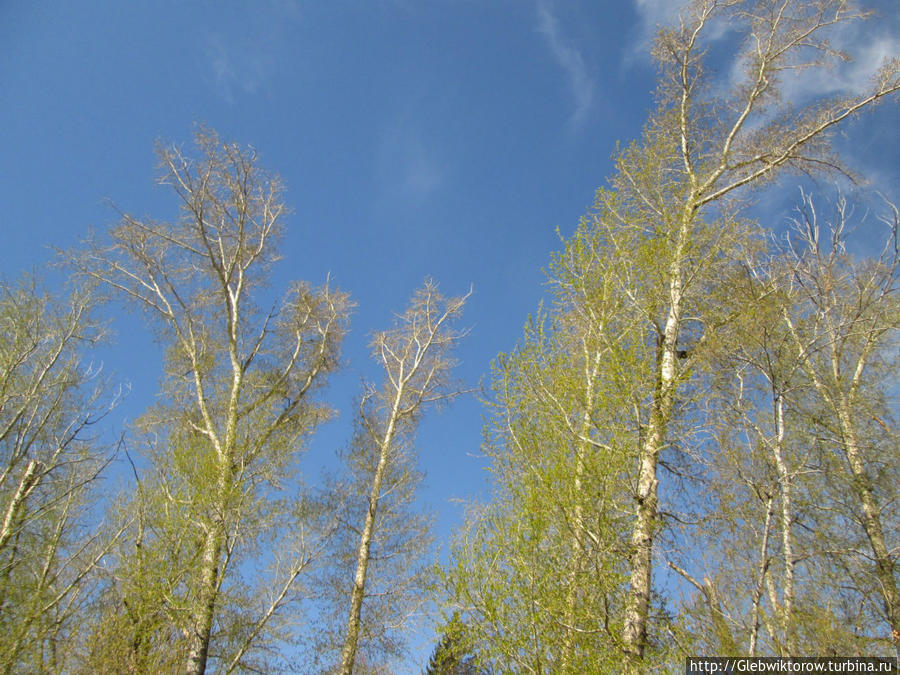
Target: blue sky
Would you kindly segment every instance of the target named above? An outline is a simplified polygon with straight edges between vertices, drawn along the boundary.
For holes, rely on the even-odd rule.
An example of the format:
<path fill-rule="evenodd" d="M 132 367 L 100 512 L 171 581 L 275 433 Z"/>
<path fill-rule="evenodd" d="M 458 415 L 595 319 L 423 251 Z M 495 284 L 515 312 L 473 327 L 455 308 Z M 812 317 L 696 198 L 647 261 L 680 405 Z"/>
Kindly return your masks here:
<path fill-rule="evenodd" d="M 366 357 L 369 331 L 385 328 L 428 274 L 452 295 L 474 287 L 464 322 L 473 329 L 459 351 L 459 377 L 477 387 L 497 352 L 511 350 L 542 295 L 543 267 L 559 244 L 556 228 L 568 235 L 610 172 L 615 145 L 638 136 L 651 104 L 655 73 L 646 51 L 656 23 L 671 15 L 674 4 L 665 0 L 393 0 L 310 2 L 288 0 L 26 1 L 0 3 L 0 148 L 0 234 L 4 250 L 0 274 L 10 280 L 26 270 L 42 271 L 52 256 L 49 246 L 68 247 L 116 220 L 107 197 L 124 210 L 161 219 L 172 217 L 176 205 L 165 189 L 154 185 L 154 141 L 188 142 L 197 121 L 258 150 L 262 166 L 283 177 L 291 214 L 273 287 L 283 290 L 292 278 L 322 283 L 328 275 L 358 303 L 344 353 L 348 368 L 333 380 L 327 396 L 342 415 L 318 434 L 304 465 L 312 478 L 346 440 L 360 378 L 376 376 Z M 421 466 L 428 473 L 423 497 L 437 511 L 437 539 L 446 541 L 463 512 L 451 499 L 484 494 L 486 477 L 479 453 L 483 411 L 473 396 L 426 420 L 421 432 Z M 900 117 L 894 104 L 847 128 L 839 144 L 882 191 L 900 200 Z M 116 316 L 117 346 L 104 353 L 105 366 L 133 388 L 114 423 L 137 416 L 156 394 L 160 365 L 148 334 L 137 318 Z M 840 39 L 862 59 L 826 80 L 794 82 L 791 95 L 846 89 L 880 55 L 899 52 L 900 23 L 894 0 L 881 0 L 884 15 L 865 38 L 849 33 Z M 775 195 L 769 205 L 789 206 L 792 198 Z"/>

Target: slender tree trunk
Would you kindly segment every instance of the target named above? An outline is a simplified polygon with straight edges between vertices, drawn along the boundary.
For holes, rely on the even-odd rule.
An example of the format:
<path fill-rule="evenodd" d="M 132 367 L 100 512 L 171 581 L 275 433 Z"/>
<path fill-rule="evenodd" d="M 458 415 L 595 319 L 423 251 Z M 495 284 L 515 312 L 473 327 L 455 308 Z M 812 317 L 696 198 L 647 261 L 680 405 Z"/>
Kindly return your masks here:
<path fill-rule="evenodd" d="M 228 353 L 232 376 L 225 421 L 224 438 L 220 441 L 212 440 L 218 461 L 218 474 L 212 522 L 205 536 L 199 577 L 200 583 L 194 617 L 194 630 L 190 642 L 187 673 L 191 675 L 201 675 L 205 673 L 221 577 L 225 573 L 220 567 L 223 548 L 225 544 L 226 524 L 225 520 L 236 471 L 234 466 L 238 420 L 238 404 L 242 387 L 245 367 L 238 355 L 238 333 L 240 305 L 244 279 L 242 270 L 238 270 L 234 288 L 223 278 L 222 291 L 228 309 L 227 316 Z M 192 335 L 191 344 L 196 393 L 201 411 L 205 405 L 195 343 Z M 213 425 L 208 423 L 209 439 L 216 439 Z"/>
<path fill-rule="evenodd" d="M 217 598 L 220 572 L 219 567 L 224 538 L 223 525 L 218 519 L 212 525 L 204 540 L 200 574 L 200 585 L 194 615 L 194 628 L 190 637 L 187 673 L 191 675 L 201 675 L 205 674 Z"/>
<path fill-rule="evenodd" d="M 199 576 L 200 585 L 195 608 L 193 614 L 194 626 L 190 641 L 187 674 L 192 675 L 204 675 L 206 668 L 213 625 L 221 580 L 225 570 L 221 569 L 226 529 L 225 514 L 228 508 L 229 494 L 232 488 L 234 479 L 232 461 L 232 451 L 219 455 L 219 476 L 212 522 L 205 536 Z M 228 426 L 228 437 L 233 437 L 234 423 Z"/>
<path fill-rule="evenodd" d="M 652 580 L 652 561 L 654 534 L 658 512 L 658 486 L 657 471 L 659 454 L 664 445 L 667 427 L 672 414 L 677 374 L 676 370 L 677 344 L 683 300 L 683 250 L 689 235 L 691 209 L 686 208 L 669 272 L 670 286 L 670 303 L 659 351 L 656 389 L 646 432 L 639 450 L 639 463 L 636 519 L 631 539 L 630 584 L 626 602 L 623 641 L 625 656 L 625 671 L 630 674 L 641 673 L 643 657 L 647 639 L 647 628 Z"/>
<path fill-rule="evenodd" d="M 763 538 L 760 548 L 760 560 L 756 586 L 752 604 L 752 625 L 748 651 L 748 656 L 752 657 L 756 655 L 760 618 L 760 608 L 769 561 L 767 551 L 771 528 L 771 523 L 774 513 L 774 496 L 769 496 L 766 505 L 766 515 Z"/>
<path fill-rule="evenodd" d="M 623 637 L 626 661 L 626 673 L 642 673 L 641 665 L 646 644 L 650 594 L 652 586 L 652 557 L 654 530 L 657 513 L 657 497 L 658 481 L 656 476 L 659 449 L 661 449 L 665 419 L 662 411 L 654 409 L 650 425 L 651 435 L 641 449 L 637 502 L 637 513 L 631 541 L 632 546 L 630 584 L 626 605 Z"/>
<path fill-rule="evenodd" d="M 585 455 L 590 449 L 589 439 L 595 395 L 595 388 L 601 360 L 601 353 L 598 349 L 592 362 L 585 361 L 585 399 L 580 431 L 580 436 L 576 441 L 575 473 L 574 482 L 575 505 L 573 511 L 573 530 L 570 547 L 572 556 L 567 576 L 568 584 L 565 607 L 564 624 L 565 635 L 561 663 L 561 673 L 574 672 L 574 656 L 577 631 L 575 615 L 577 610 L 578 594 L 578 578 L 583 572 L 585 561 L 583 539 L 585 526 L 582 501 L 580 501 L 585 469 Z"/>
<path fill-rule="evenodd" d="M 578 603 L 578 577 L 583 573 L 584 565 L 584 560 L 581 530 L 583 526 L 583 508 L 577 502 L 573 514 L 573 530 L 570 546 L 571 555 L 566 576 L 567 587 L 566 591 L 565 612 L 563 621 L 565 634 L 560 665 L 562 674 L 573 672 L 575 644 L 577 634 L 575 617 Z M 576 461 L 576 469 L 574 483 L 576 500 L 581 491 L 584 472 L 584 463 L 580 448 Z"/>
<path fill-rule="evenodd" d="M 875 565 L 875 576 L 880 586 L 886 618 L 893 634 L 900 636 L 900 595 L 895 574 L 895 564 L 887 547 L 883 532 L 880 513 L 871 482 L 865 471 L 865 464 L 851 415 L 848 402 L 843 395 L 840 401 L 839 417 L 844 448 L 852 475 L 852 486 L 861 505 L 863 520 L 863 527 L 870 544 Z M 900 657 L 900 639 L 894 641 L 895 649 Z"/>
<path fill-rule="evenodd" d="M 773 399 L 775 416 L 776 436 L 772 449 L 779 478 L 781 502 L 781 526 L 784 567 L 784 582 L 781 613 L 781 619 L 783 639 L 782 656 L 797 656 L 797 639 L 793 616 L 795 593 L 794 583 L 795 575 L 795 561 L 793 547 L 792 527 L 793 523 L 791 478 L 783 453 L 785 431 L 784 420 L 784 402 L 782 393 L 774 392 Z"/>
<path fill-rule="evenodd" d="M 819 375 L 806 356 L 796 330 L 789 314 L 785 313 L 786 322 L 792 333 L 815 387 L 823 399 L 829 403 L 837 415 L 840 435 L 840 444 L 850 468 L 850 486 L 859 502 L 862 512 L 862 525 L 870 545 L 874 562 L 874 574 L 880 588 L 886 620 L 891 631 L 896 654 L 900 659 L 900 595 L 895 574 L 896 566 L 887 547 L 881 521 L 881 510 L 877 502 L 872 484 L 866 472 L 866 461 L 857 434 L 854 418 L 854 409 L 862 375 L 877 336 L 870 333 L 865 335 L 867 341 L 857 362 L 847 390 L 841 389 L 841 357 L 838 351 L 838 340 L 833 337 L 831 341 L 830 379 L 837 386 L 834 392 Z M 830 333 L 836 336 L 837 330 L 832 328 Z"/>
<path fill-rule="evenodd" d="M 0 551 L 4 550 L 12 540 L 12 549 L 4 567 L 2 585 L 0 589 L 0 614 L 6 608 L 6 591 L 9 587 L 12 572 L 17 563 L 16 559 L 21 526 L 27 514 L 27 499 L 37 484 L 39 479 L 37 472 L 39 465 L 36 460 L 30 460 L 7 509 L 0 533 Z M 10 641 L 11 646 L 3 656 L 5 664 L 4 673 L 11 673 L 21 648 L 22 642 L 32 623 L 41 614 L 38 608 L 26 614 L 27 618 L 15 627 L 16 637 Z M 38 590 L 43 589 L 43 582 L 37 585 Z M 34 598 L 41 598 L 39 593 Z"/>
<path fill-rule="evenodd" d="M 9 503 L 0 528 L 0 552 L 4 549 L 15 532 L 15 524 L 19 521 L 17 517 L 25 501 L 37 485 L 40 466 L 38 460 L 32 460 L 28 463 L 16 490 Z"/>
<path fill-rule="evenodd" d="M 368 507 L 357 553 L 357 561 L 345 642 L 342 650 L 340 675 L 352 675 L 358 647 L 362 604 L 364 596 L 368 564 L 370 559 L 370 552 L 381 489 L 387 465 L 387 458 L 400 414 L 400 409 L 403 392 L 403 380 L 398 380 L 399 385 L 395 396 L 388 425 L 379 447 L 379 458 L 373 478 L 372 487 L 368 500 Z"/>

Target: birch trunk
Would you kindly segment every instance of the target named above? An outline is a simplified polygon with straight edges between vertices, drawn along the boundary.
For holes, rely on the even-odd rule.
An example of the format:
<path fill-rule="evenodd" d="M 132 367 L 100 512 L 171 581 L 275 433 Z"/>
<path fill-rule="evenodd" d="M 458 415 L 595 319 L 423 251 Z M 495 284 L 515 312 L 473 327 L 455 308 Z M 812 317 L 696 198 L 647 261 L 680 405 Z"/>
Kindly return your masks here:
<path fill-rule="evenodd" d="M 857 499 L 863 530 L 870 546 L 874 575 L 881 593 L 884 615 L 893 636 L 900 636 L 900 594 L 896 578 L 897 566 L 885 540 L 880 504 L 867 470 L 867 459 L 859 437 L 857 422 L 863 378 L 872 357 L 892 324 L 886 323 L 881 306 L 891 301 L 889 294 L 895 291 L 894 273 L 898 260 L 895 254 L 886 267 L 875 266 L 866 272 L 867 277 L 859 276 L 856 269 L 842 270 L 837 255 L 844 225 L 844 204 L 840 203 L 838 226 L 832 232 L 835 250 L 823 258 L 818 242 L 819 230 L 814 215 L 807 217 L 806 230 L 800 233 L 809 249 L 806 253 L 813 262 L 808 266 L 802 256 L 797 254 L 793 272 L 822 285 L 813 284 L 818 294 L 808 298 L 819 310 L 828 342 L 828 359 L 816 364 L 804 342 L 800 329 L 787 310 L 783 310 L 783 318 L 792 335 L 798 356 L 821 399 L 829 406 L 837 421 L 839 447 L 849 466 L 849 488 Z M 844 314 L 839 282 L 848 280 L 859 295 L 850 299 L 850 314 Z M 844 351 L 851 339 L 862 341 L 855 358 L 848 365 Z M 900 658 L 900 640 L 893 639 L 894 648 Z M 893 223 L 895 237 L 898 223 Z"/>
<path fill-rule="evenodd" d="M 900 635 L 900 600 L 895 571 L 896 566 L 886 544 L 880 514 L 880 509 L 873 491 L 873 487 L 865 469 L 865 464 L 846 398 L 842 396 L 839 416 L 845 451 L 852 475 L 852 487 L 856 493 L 862 510 L 862 524 L 870 544 L 874 561 L 874 574 L 881 588 L 885 616 L 893 635 Z M 900 640 L 894 639 L 895 650 L 900 658 Z"/>
<path fill-rule="evenodd" d="M 399 319 L 393 330 L 377 334 L 373 342 L 373 350 L 385 367 L 386 381 L 381 392 L 372 390 L 364 397 L 360 407 L 360 425 L 364 435 L 360 440 L 362 453 L 366 453 L 367 444 L 373 441 L 377 452 L 377 461 L 371 476 L 367 507 L 356 553 L 356 563 L 345 638 L 341 648 L 340 675 L 352 675 L 358 652 L 362 617 L 372 545 L 375 537 L 385 480 L 391 481 L 391 471 L 405 459 L 398 445 L 409 437 L 423 404 L 453 397 L 456 393 L 448 388 L 447 377 L 453 364 L 447 353 L 464 333 L 453 332 L 449 325 L 461 312 L 468 295 L 445 301 L 431 281 L 413 295 L 412 304 Z M 385 493 L 395 491 L 398 485 L 389 483 Z M 397 479 L 402 483 L 411 480 L 408 476 Z"/>
<path fill-rule="evenodd" d="M 38 472 L 41 464 L 36 460 L 30 460 L 20 480 L 16 490 L 7 508 L 0 531 L 0 551 L 4 550 L 9 541 L 15 533 L 19 514 L 29 496 L 36 486 L 39 480 Z"/>
<path fill-rule="evenodd" d="M 781 502 L 781 526 L 784 572 L 781 614 L 781 625 L 784 643 L 781 652 L 781 656 L 797 656 L 797 640 L 793 617 L 795 594 L 794 586 L 795 572 L 795 560 L 793 546 L 792 528 L 793 524 L 791 476 L 784 458 L 783 446 L 785 433 L 784 418 L 784 399 L 782 394 L 776 392 L 773 396 L 775 417 L 776 435 L 772 450 L 779 478 Z"/>
<path fill-rule="evenodd" d="M 768 555 L 768 544 L 771 527 L 771 521 L 774 515 L 774 497 L 770 496 L 767 501 L 763 538 L 760 547 L 760 562 L 752 604 L 751 634 L 749 639 L 748 656 L 755 657 L 756 653 L 760 623 L 760 609 L 769 562 Z"/>
<path fill-rule="evenodd" d="M 684 271 L 683 252 L 690 234 L 690 221 L 694 208 L 686 208 L 679 230 L 677 245 L 669 271 L 669 306 L 659 352 L 656 387 L 646 434 L 639 448 L 639 467 L 636 499 L 637 505 L 635 522 L 631 538 L 630 581 L 626 602 L 623 638 L 626 672 L 630 674 L 642 672 L 642 662 L 647 640 L 647 628 L 652 580 L 652 564 L 654 533 L 658 511 L 658 486 L 657 471 L 659 454 L 664 446 L 666 431 L 671 418 L 677 381 L 676 359 L 683 300 L 683 279 Z"/>
<path fill-rule="evenodd" d="M 204 543 L 200 574 L 200 587 L 197 604 L 194 612 L 196 625 L 190 636 L 187 671 L 188 675 L 202 675 L 206 671 L 213 620 L 215 611 L 219 574 L 219 563 L 222 547 L 222 537 L 217 526 L 207 534 Z"/>
<path fill-rule="evenodd" d="M 358 645 L 362 605 L 365 591 L 367 570 L 370 558 L 370 551 L 374 530 L 382 484 L 387 466 L 388 452 L 392 444 L 397 422 L 400 415 L 400 406 L 404 391 L 402 379 L 393 403 L 387 428 L 379 446 L 379 457 L 372 481 L 372 487 L 368 499 L 368 507 L 357 553 L 357 559 L 346 637 L 341 656 L 341 675 L 351 675 L 355 663 Z"/>
<path fill-rule="evenodd" d="M 217 461 L 217 482 L 210 525 L 205 535 L 199 575 L 199 586 L 196 605 L 193 612 L 194 627 L 189 642 L 187 674 L 192 675 L 204 675 L 206 668 L 221 579 L 224 572 L 222 557 L 226 534 L 226 515 L 229 510 L 229 496 L 234 479 L 234 464 L 238 418 L 238 404 L 243 383 L 244 367 L 238 355 L 238 332 L 241 321 L 240 309 L 244 278 L 242 270 L 238 269 L 233 287 L 223 276 L 222 292 L 227 309 L 227 348 L 231 372 L 231 382 L 225 418 L 224 438 L 220 439 L 212 422 L 207 422 L 206 436 L 211 440 Z M 202 409 L 206 407 L 204 390 L 199 375 L 200 369 L 195 367 L 195 393 L 198 405 Z M 191 332 L 190 350 L 192 363 L 200 361 L 200 354 Z"/>
<path fill-rule="evenodd" d="M 585 456 L 590 447 L 589 439 L 595 395 L 595 390 L 602 354 L 598 349 L 591 362 L 586 359 L 585 368 L 585 400 L 579 436 L 576 440 L 576 447 L 574 489 L 576 500 L 573 512 L 573 531 L 571 541 L 572 558 L 567 576 L 568 584 L 565 607 L 564 624 L 565 635 L 561 665 L 563 673 L 573 672 L 575 645 L 577 630 L 576 622 L 578 577 L 584 572 L 584 550 L 583 537 L 585 529 L 583 507 L 580 499 L 585 469 Z"/>

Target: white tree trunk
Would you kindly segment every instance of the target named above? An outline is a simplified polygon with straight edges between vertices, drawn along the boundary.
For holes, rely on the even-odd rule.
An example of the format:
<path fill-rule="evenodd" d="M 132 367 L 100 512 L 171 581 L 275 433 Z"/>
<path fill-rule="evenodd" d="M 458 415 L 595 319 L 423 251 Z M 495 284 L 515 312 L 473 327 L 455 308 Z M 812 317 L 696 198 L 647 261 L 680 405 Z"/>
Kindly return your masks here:
<path fill-rule="evenodd" d="M 639 449 L 639 461 L 636 517 L 631 539 L 630 582 L 626 603 L 623 639 L 626 673 L 642 673 L 641 664 L 646 644 L 650 596 L 652 588 L 652 561 L 654 534 L 658 511 L 658 486 L 657 471 L 659 454 L 663 447 L 667 428 L 672 414 L 676 383 L 677 338 L 679 333 L 683 295 L 683 272 L 682 251 L 689 233 L 689 217 L 685 216 L 680 230 L 677 248 L 669 271 L 670 285 L 670 303 L 660 347 L 657 369 L 657 383 L 645 437 Z"/>
<path fill-rule="evenodd" d="M 576 621 L 578 578 L 583 572 L 585 564 L 585 549 L 583 541 L 585 530 L 583 507 L 580 499 L 585 469 L 585 456 L 590 448 L 589 440 L 595 397 L 595 390 L 602 354 L 598 349 L 594 355 L 592 362 L 585 362 L 585 395 L 579 436 L 576 440 L 574 491 L 576 498 L 573 514 L 573 531 L 570 544 L 571 558 L 567 576 L 568 584 L 565 607 L 564 624 L 565 635 L 561 663 L 561 672 L 565 673 L 574 672 L 574 652 L 577 630 Z"/>
<path fill-rule="evenodd" d="M 361 612 L 365 589 L 367 570 L 370 558 L 370 551 L 382 485 L 387 465 L 388 453 L 392 444 L 397 422 L 400 415 L 400 407 L 403 394 L 403 381 L 400 379 L 400 385 L 397 389 L 386 431 L 379 445 L 379 459 L 373 476 L 371 492 L 368 498 L 368 507 L 357 553 L 357 561 L 351 598 L 351 603 L 345 640 L 341 655 L 340 675 L 352 675 L 357 652 L 361 618 Z"/>
<path fill-rule="evenodd" d="M 781 617 L 781 625 L 783 640 L 780 656 L 797 656 L 797 638 L 793 618 L 795 591 L 794 587 L 795 569 L 795 559 L 793 549 L 792 524 L 793 526 L 791 477 L 784 456 L 784 401 L 782 393 L 775 393 L 773 399 L 775 411 L 776 436 L 772 450 L 778 474 L 781 500 L 781 525 L 783 562 L 784 566 Z"/>

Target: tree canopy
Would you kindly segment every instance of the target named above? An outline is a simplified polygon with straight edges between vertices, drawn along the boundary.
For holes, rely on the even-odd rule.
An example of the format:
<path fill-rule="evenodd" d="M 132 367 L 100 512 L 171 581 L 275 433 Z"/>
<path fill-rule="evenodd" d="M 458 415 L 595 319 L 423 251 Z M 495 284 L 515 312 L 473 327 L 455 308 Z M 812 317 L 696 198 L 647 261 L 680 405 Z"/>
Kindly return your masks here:
<path fill-rule="evenodd" d="M 543 299 L 526 319 L 516 344 L 496 355 L 481 394 L 490 489 L 441 550 L 420 492 L 423 419 L 474 388 L 458 379 L 458 354 L 470 331 L 462 316 L 479 300 L 474 291 L 447 296 L 429 276 L 370 336 L 370 359 L 343 442 L 324 432 L 340 410 L 327 383 L 348 373 L 341 351 L 357 304 L 329 276 L 312 283 L 282 249 L 290 208 L 279 176 L 264 169 L 257 151 L 198 125 L 192 144 L 157 143 L 158 181 L 169 200 L 169 217 L 139 217 L 116 206 L 117 222 L 61 254 L 61 286 L 32 274 L 0 286 L 0 671 L 67 673 L 391 673 L 402 667 L 411 647 L 439 625 L 425 674 L 681 672 L 687 655 L 900 657 L 900 438 L 897 371 L 900 341 L 900 212 L 890 196 L 852 187 L 865 179 L 842 150 L 839 133 L 878 104 L 895 105 L 900 86 L 900 57 L 889 53 L 869 79 L 835 89 L 798 90 L 796 78 L 826 79 L 847 57 L 834 43 L 841 31 L 865 30 L 873 14 L 847 0 L 688 0 L 657 34 L 652 51 L 658 84 L 642 133 L 616 150 L 611 173 L 574 230 L 550 253 Z M 127 309 L 159 346 L 161 365 L 157 392 L 130 424 L 117 424 L 124 388 L 102 370 L 98 356 Z M 561 47 L 550 10 L 540 4 L 541 29 L 577 83 L 580 62 Z M 420 253 L 408 231 L 373 285 Z M 305 453 L 320 438 L 334 459 L 329 472 L 312 472 Z M 799 195 L 794 211 L 773 214 L 759 203 L 786 190 Z M 469 451 L 449 422 L 441 448 L 452 461 Z"/>

